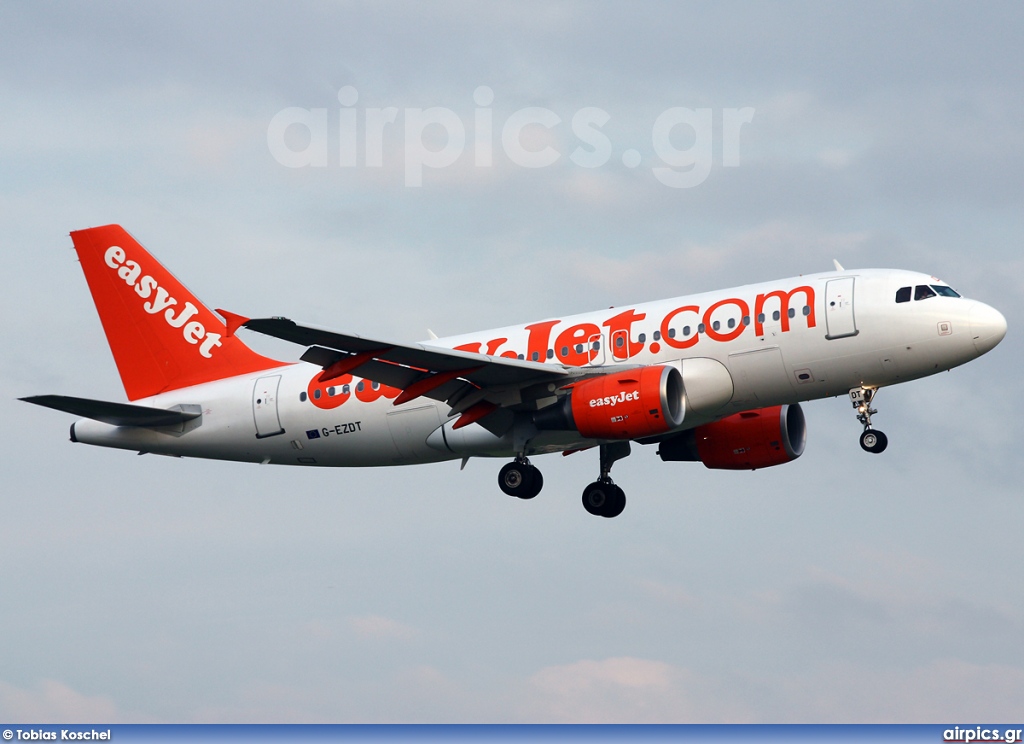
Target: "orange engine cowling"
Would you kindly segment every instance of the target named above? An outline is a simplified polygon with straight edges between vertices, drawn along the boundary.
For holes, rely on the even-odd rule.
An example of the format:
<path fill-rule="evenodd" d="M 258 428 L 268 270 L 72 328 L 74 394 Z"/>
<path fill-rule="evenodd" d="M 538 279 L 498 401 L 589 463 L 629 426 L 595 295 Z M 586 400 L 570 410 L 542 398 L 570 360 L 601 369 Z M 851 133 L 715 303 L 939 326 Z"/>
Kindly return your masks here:
<path fill-rule="evenodd" d="M 681 374 L 676 368 L 665 366 L 650 366 L 605 375 L 578 383 L 571 388 L 570 399 L 572 420 L 576 429 L 585 437 L 599 439 L 630 439 L 663 433 L 680 425 L 684 416 L 684 393 Z"/>
<path fill-rule="evenodd" d="M 658 456 L 667 461 L 702 461 L 707 468 L 737 470 L 762 468 L 789 462 L 803 454 L 806 442 L 806 425 L 802 408 L 798 404 L 780 406 L 743 412 L 683 433 L 661 443 Z"/>

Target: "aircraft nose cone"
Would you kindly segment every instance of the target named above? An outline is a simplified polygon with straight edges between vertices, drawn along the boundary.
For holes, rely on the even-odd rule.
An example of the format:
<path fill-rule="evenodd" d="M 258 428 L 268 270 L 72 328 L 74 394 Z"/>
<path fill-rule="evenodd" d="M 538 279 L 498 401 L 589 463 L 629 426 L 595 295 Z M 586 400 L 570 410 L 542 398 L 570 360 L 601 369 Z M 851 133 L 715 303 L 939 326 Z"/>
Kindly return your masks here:
<path fill-rule="evenodd" d="M 983 303 L 978 302 L 971 308 L 969 316 L 972 338 L 979 355 L 986 353 L 998 345 L 1005 335 L 1007 328 L 1006 319 L 999 311 Z"/>

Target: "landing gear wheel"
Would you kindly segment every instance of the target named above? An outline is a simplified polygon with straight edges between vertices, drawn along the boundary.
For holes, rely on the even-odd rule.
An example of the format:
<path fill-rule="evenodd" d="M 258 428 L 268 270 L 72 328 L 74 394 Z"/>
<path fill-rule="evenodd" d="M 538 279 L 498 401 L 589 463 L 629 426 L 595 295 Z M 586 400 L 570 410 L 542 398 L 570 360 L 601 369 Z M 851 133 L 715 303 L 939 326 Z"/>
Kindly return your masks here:
<path fill-rule="evenodd" d="M 529 491 L 519 496 L 521 499 L 531 499 L 537 496 L 543 488 L 544 480 L 541 472 L 536 466 L 528 465 L 533 479 L 533 484 Z"/>
<path fill-rule="evenodd" d="M 583 491 L 582 502 L 586 511 L 592 515 L 612 518 L 621 514 L 625 507 L 626 501 L 625 495 L 622 489 L 610 482 L 599 482 L 589 484 Z"/>
<path fill-rule="evenodd" d="M 866 429 L 862 434 L 860 438 L 860 445 L 865 451 L 873 453 L 881 453 L 886 449 L 888 442 L 887 437 L 883 432 L 872 429 Z"/>
<path fill-rule="evenodd" d="M 506 494 L 517 498 L 530 499 L 538 495 L 543 485 L 543 478 L 539 470 L 534 466 L 527 462 L 514 461 L 503 466 L 499 472 L 498 481 L 500 489 Z"/>
<path fill-rule="evenodd" d="M 614 492 L 613 497 L 606 510 L 602 516 L 609 518 L 614 518 L 621 514 L 625 508 L 626 504 L 626 499 L 624 491 L 619 486 L 613 486 Z"/>

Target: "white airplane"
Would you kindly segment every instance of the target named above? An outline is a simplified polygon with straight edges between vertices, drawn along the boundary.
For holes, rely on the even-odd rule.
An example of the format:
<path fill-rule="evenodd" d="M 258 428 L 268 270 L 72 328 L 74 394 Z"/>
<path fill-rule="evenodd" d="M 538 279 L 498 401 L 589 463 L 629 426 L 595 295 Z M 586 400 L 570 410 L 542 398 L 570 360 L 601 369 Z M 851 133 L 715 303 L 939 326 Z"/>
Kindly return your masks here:
<path fill-rule="evenodd" d="M 900 270 L 835 271 L 409 344 L 367 338 L 301 325 L 284 318 L 250 319 L 222 310 L 211 312 L 119 225 L 109 225 L 70 233 L 131 404 L 49 395 L 21 399 L 86 418 L 71 425 L 71 441 L 148 453 L 303 466 L 387 466 L 484 457 L 513 458 L 499 471 L 499 487 L 508 495 L 530 500 L 540 492 L 544 480 L 529 456 L 599 448 L 600 476 L 583 490 L 583 505 L 590 514 L 614 518 L 625 506 L 625 493 L 609 478 L 613 463 L 630 453 L 630 441 L 656 445 L 662 461 L 699 461 L 711 469 L 756 469 L 792 461 L 804 452 L 807 428 L 799 402 L 849 394 L 863 429 L 860 445 L 875 454 L 886 449 L 886 435 L 872 427 L 873 399 L 880 388 L 934 374 L 968 362 L 994 348 L 1006 335 L 1006 319 L 988 304 L 964 298 L 936 277 Z M 307 347 L 299 362 L 277 361 L 253 352 L 235 335 L 242 327 Z"/>

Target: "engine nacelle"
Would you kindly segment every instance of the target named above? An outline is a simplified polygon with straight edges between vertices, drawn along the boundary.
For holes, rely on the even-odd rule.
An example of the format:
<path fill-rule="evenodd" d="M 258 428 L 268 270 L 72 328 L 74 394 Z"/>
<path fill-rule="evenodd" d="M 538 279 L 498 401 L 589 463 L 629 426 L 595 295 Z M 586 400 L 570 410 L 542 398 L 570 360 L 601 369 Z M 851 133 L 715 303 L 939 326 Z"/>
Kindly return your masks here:
<path fill-rule="evenodd" d="M 667 366 L 650 366 L 608 374 L 578 383 L 572 387 L 569 397 L 572 424 L 584 437 L 598 439 L 630 439 L 655 435 L 669 431 L 682 423 L 685 411 L 682 377 L 676 368 Z"/>
<path fill-rule="evenodd" d="M 701 461 L 707 468 L 738 470 L 763 468 L 792 461 L 804 453 L 806 441 L 806 422 L 801 406 L 794 404 L 742 412 L 712 423 L 703 425 L 662 442 L 658 454 L 664 461 Z"/>

